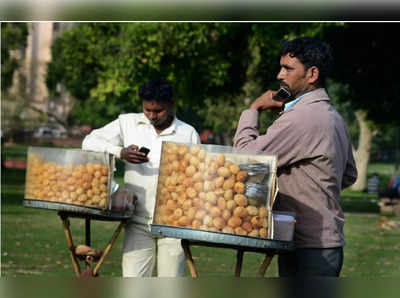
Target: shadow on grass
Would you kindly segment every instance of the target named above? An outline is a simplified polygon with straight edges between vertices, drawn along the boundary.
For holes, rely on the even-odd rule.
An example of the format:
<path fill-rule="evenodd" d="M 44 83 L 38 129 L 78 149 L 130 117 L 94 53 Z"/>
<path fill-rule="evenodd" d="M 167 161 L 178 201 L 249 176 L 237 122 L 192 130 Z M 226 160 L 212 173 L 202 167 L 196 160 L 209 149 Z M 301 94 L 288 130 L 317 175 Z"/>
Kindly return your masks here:
<path fill-rule="evenodd" d="M 2 211 L 5 206 L 9 206 L 22 205 L 24 197 L 25 175 L 26 171 L 22 169 L 9 169 L 5 168 L 7 169 L 2 169 L 1 182 L 1 199 Z"/>
<path fill-rule="evenodd" d="M 340 204 L 344 212 L 350 212 L 379 213 L 380 211 L 379 205 L 377 203 L 377 199 L 363 198 L 349 198 L 345 197 L 340 199 Z"/>
<path fill-rule="evenodd" d="M 1 201 L 2 207 L 3 209 L 5 205 L 11 206 L 12 205 L 22 205 L 23 203 L 24 195 L 23 193 L 15 194 L 6 193 L 2 192 L 1 198 L 2 202 Z"/>
<path fill-rule="evenodd" d="M 23 169 L 4 168 L 2 171 L 1 180 L 2 186 L 5 185 L 24 185 L 25 183 L 25 179 L 26 171 L 27 170 Z"/>

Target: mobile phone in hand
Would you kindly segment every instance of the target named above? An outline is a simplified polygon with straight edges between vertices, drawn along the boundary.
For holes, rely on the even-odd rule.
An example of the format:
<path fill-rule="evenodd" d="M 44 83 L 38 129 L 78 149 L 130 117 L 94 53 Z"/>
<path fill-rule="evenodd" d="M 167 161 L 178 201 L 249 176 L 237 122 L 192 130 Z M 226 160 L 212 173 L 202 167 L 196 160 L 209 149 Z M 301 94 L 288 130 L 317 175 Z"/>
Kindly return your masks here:
<path fill-rule="evenodd" d="M 145 147 L 142 147 L 137 151 L 145 153 L 146 157 L 150 151 L 151 150 Z"/>
<path fill-rule="evenodd" d="M 276 93 L 273 98 L 274 100 L 283 101 L 287 99 L 291 96 L 291 94 L 289 90 L 283 87 L 281 87 Z"/>

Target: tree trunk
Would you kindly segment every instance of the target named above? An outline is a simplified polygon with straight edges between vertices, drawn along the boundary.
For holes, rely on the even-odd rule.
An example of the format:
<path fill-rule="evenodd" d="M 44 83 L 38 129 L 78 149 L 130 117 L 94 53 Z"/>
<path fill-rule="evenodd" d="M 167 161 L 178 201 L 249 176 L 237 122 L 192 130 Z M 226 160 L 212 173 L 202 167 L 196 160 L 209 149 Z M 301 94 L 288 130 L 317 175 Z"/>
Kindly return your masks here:
<path fill-rule="evenodd" d="M 361 191 L 366 188 L 367 180 L 367 169 L 369 161 L 372 139 L 374 134 L 366 120 L 365 113 L 359 110 L 355 112 L 355 114 L 360 130 L 358 146 L 357 150 L 353 150 L 354 155 L 357 169 L 358 173 L 358 177 L 356 181 L 351 188 L 353 190 Z"/>

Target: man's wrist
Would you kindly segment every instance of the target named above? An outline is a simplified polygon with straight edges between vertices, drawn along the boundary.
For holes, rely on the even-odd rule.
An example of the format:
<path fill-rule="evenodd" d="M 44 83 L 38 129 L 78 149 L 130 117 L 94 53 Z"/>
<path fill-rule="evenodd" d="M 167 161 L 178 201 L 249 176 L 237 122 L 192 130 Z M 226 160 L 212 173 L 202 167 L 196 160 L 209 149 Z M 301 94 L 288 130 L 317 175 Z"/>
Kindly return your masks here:
<path fill-rule="evenodd" d="M 249 110 L 254 110 L 259 112 L 260 110 L 260 106 L 256 104 L 252 103 L 254 104 L 250 105 Z"/>

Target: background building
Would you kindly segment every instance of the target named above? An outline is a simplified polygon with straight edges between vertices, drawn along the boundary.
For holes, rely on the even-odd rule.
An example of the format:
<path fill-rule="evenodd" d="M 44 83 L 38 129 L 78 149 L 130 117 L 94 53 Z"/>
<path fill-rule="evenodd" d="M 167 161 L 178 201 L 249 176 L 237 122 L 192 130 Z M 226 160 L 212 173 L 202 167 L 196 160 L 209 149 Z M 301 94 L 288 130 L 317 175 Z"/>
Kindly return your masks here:
<path fill-rule="evenodd" d="M 14 51 L 10 54 L 19 61 L 19 68 L 14 72 L 13 77 L 12 85 L 6 94 L 2 95 L 2 130 L 9 134 L 14 135 L 26 131 L 37 131 L 39 127 L 47 127 L 59 134 L 65 134 L 67 130 L 66 123 L 67 117 L 72 105 L 72 98 L 64 89 L 62 85 L 58 86 L 60 96 L 56 98 L 50 98 L 46 83 L 47 64 L 51 61 L 51 47 L 55 39 L 64 31 L 75 25 L 71 23 L 42 22 L 27 23 L 28 29 L 27 46 Z"/>

